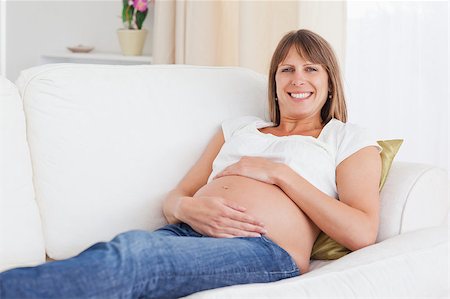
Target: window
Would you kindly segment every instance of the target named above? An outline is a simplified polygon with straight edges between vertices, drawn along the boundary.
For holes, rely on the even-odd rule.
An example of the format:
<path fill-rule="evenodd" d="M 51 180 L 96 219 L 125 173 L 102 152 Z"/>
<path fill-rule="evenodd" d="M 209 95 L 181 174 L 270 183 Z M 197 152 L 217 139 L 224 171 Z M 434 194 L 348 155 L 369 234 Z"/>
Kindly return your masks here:
<path fill-rule="evenodd" d="M 394 1 L 372 2 L 362 2 L 350 1 L 347 5 L 347 14 L 348 18 L 345 74 L 349 109 L 349 121 L 368 127 L 381 139 L 396 138 L 404 138 L 405 142 L 398 156 L 399 160 L 427 163 L 449 169 L 448 148 L 449 131 L 448 124 L 449 103 L 448 74 L 448 2 L 398 2 Z"/>

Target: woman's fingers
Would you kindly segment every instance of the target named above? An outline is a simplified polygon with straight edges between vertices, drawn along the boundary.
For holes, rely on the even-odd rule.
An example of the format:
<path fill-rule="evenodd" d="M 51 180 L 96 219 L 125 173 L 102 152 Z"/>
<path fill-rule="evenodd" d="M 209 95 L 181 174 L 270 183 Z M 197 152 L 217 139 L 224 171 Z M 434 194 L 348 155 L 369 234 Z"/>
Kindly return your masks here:
<path fill-rule="evenodd" d="M 264 228 L 264 224 L 256 220 L 252 217 L 245 213 L 240 210 L 235 209 L 232 207 L 227 206 L 228 210 L 225 213 L 224 221 L 223 226 L 230 228 L 234 230 L 238 230 L 240 234 L 245 233 L 252 233 L 253 236 L 255 232 L 258 235 L 262 234 L 266 234 L 267 230 Z"/>
<path fill-rule="evenodd" d="M 263 224 L 246 213 L 246 208 L 220 197 L 199 197 L 192 201 L 189 201 L 189 207 L 186 219 L 186 222 L 190 225 L 197 231 L 205 235 L 216 237 L 259 237 L 267 232 Z"/>
<path fill-rule="evenodd" d="M 217 234 L 221 237 L 233 238 L 234 237 L 261 237 L 261 235 L 260 233 L 244 231 L 241 230 L 228 227 L 229 228 L 224 229 L 224 232 Z"/>
<path fill-rule="evenodd" d="M 245 207 L 241 207 L 231 202 L 225 202 L 226 206 L 232 209 L 228 217 L 235 220 L 246 223 L 252 224 L 257 226 L 264 227 L 264 224 L 261 222 L 256 220 L 245 212 L 246 211 Z"/>
<path fill-rule="evenodd" d="M 228 219 L 226 224 L 225 231 L 236 236 L 255 236 L 259 237 L 261 234 L 265 234 L 268 232 L 267 231 L 264 227 L 247 223 L 230 219 Z"/>
<path fill-rule="evenodd" d="M 248 177 L 265 183 L 271 184 L 275 184 L 278 171 L 273 170 L 277 167 L 282 164 L 272 161 L 270 159 L 259 157 L 242 157 L 239 161 L 235 163 L 228 166 L 218 173 L 216 175 L 213 179 L 216 179 L 224 176 L 228 176 L 232 175 Z"/>
<path fill-rule="evenodd" d="M 233 202 L 224 201 L 224 204 L 229 207 L 233 209 L 241 212 L 245 212 L 246 210 L 246 208 L 242 206 L 238 205 Z"/>

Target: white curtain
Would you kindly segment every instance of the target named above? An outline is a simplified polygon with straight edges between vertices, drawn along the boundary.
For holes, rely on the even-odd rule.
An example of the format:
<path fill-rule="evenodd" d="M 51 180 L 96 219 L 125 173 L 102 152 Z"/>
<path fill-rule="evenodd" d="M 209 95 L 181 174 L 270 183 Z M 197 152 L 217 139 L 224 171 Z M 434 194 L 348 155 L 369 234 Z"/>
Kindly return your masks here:
<path fill-rule="evenodd" d="M 315 31 L 323 36 L 332 43 L 341 61 L 343 62 L 345 34 L 345 2 L 307 1 L 241 1 L 219 0 L 215 1 L 177 0 L 155 1 L 155 15 L 153 33 L 153 61 L 157 64 L 165 64 L 169 63 L 220 66 L 242 66 L 262 73 L 267 74 L 272 53 L 281 37 L 288 31 L 306 28 Z"/>
<path fill-rule="evenodd" d="M 432 164 L 450 170 L 448 154 L 449 128 L 448 118 L 449 114 L 448 36 L 448 2 L 361 2 L 349 1 L 347 5 L 347 38 L 345 74 L 349 109 L 349 120 L 371 129 L 379 139 L 402 138 L 404 142 L 397 159 L 399 160 Z"/>

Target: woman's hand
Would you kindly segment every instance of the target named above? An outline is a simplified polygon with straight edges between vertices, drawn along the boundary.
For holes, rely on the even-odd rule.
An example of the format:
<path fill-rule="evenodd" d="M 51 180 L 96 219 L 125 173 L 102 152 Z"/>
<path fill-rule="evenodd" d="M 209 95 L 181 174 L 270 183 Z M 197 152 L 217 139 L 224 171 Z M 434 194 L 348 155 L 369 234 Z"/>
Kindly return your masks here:
<path fill-rule="evenodd" d="M 196 231 L 204 235 L 221 238 L 226 237 L 259 237 L 263 234 L 267 233 L 262 223 L 256 220 L 245 212 L 245 208 L 237 205 L 221 197 L 208 197 L 183 197 L 179 199 L 179 203 L 175 212 L 177 218 L 191 226 Z"/>
<path fill-rule="evenodd" d="M 242 157 L 238 162 L 231 165 L 227 167 L 216 175 L 213 179 L 225 176 L 236 175 L 250 178 L 270 184 L 276 184 L 276 179 L 275 175 L 278 173 L 276 169 L 283 164 L 275 162 L 268 159 L 259 157 Z"/>

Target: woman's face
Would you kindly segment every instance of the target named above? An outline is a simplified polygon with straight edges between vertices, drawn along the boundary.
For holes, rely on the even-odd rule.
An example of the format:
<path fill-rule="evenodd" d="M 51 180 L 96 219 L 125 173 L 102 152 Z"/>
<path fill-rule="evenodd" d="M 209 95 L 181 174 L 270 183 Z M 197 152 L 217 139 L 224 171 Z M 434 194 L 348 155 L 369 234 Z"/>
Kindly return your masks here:
<path fill-rule="evenodd" d="M 329 89 L 328 84 L 328 74 L 321 64 L 314 64 L 309 61 L 305 61 L 297 52 L 295 47 L 291 47 L 286 57 L 279 65 L 275 76 L 277 97 L 280 109 L 280 114 L 281 118 L 285 117 L 299 119 L 304 119 L 309 118 L 321 120 L 320 112 L 327 99 Z"/>

